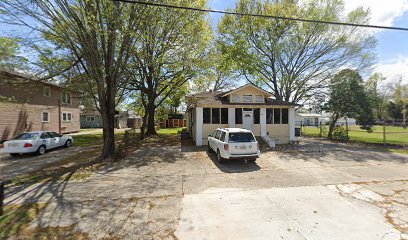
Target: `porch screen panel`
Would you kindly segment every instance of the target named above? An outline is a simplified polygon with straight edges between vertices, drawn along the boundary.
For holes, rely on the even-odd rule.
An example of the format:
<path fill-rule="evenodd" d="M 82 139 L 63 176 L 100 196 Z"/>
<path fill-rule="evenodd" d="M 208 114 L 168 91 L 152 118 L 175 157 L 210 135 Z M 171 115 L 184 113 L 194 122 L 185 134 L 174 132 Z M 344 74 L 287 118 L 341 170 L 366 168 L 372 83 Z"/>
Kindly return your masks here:
<path fill-rule="evenodd" d="M 274 124 L 280 124 L 281 122 L 281 109 L 279 108 L 274 108 Z"/>
<path fill-rule="evenodd" d="M 210 124 L 211 122 L 211 109 L 209 108 L 203 108 L 203 123 L 206 124 Z"/>
<path fill-rule="evenodd" d="M 221 108 L 221 123 L 224 124 L 228 124 L 228 108 Z"/>
<path fill-rule="evenodd" d="M 254 122 L 252 123 L 256 124 L 260 124 L 260 109 L 258 108 L 254 108 L 254 112 L 253 117 L 254 115 L 253 120 Z"/>
<path fill-rule="evenodd" d="M 243 121 L 242 116 L 242 108 L 236 108 L 235 111 L 235 118 L 236 124 L 242 124 Z"/>
<path fill-rule="evenodd" d="M 220 108 L 212 108 L 212 124 L 220 124 Z"/>
<path fill-rule="evenodd" d="M 272 124 L 273 122 L 273 109 L 271 108 L 267 108 L 266 111 L 266 124 Z"/>
<path fill-rule="evenodd" d="M 286 108 L 282 108 L 282 124 L 288 124 L 288 109 Z"/>

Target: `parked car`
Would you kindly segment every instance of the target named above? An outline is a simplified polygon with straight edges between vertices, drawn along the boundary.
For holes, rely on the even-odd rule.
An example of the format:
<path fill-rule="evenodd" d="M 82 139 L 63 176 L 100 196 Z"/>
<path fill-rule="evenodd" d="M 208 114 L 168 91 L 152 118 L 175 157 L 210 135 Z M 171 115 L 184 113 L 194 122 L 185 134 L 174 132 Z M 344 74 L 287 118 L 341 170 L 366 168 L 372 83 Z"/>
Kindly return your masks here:
<path fill-rule="evenodd" d="M 12 156 L 17 156 L 24 153 L 36 153 L 39 155 L 43 155 L 47 150 L 64 146 L 68 147 L 72 146 L 73 142 L 73 137 L 66 135 L 61 135 L 54 132 L 36 131 L 30 132 L 23 133 L 19 135 L 12 140 L 6 141 L 3 144 L 2 152 L 10 154 Z"/>
<path fill-rule="evenodd" d="M 208 136 L 208 151 L 217 153 L 217 162 L 222 163 L 224 159 L 246 159 L 254 163 L 259 156 L 260 156 L 259 145 L 255 137 L 251 131 L 245 129 L 237 128 L 218 128 L 212 133 Z"/>

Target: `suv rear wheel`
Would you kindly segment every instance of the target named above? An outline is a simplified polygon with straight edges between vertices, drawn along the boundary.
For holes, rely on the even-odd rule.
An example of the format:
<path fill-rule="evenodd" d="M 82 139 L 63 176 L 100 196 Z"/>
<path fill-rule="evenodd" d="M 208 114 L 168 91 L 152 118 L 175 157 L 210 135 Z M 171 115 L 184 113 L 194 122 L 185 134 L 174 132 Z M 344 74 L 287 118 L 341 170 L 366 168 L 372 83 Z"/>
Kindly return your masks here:
<path fill-rule="evenodd" d="M 223 164 L 224 160 L 223 162 L 224 159 L 222 158 L 219 150 L 217 150 L 217 159 L 218 163 Z"/>

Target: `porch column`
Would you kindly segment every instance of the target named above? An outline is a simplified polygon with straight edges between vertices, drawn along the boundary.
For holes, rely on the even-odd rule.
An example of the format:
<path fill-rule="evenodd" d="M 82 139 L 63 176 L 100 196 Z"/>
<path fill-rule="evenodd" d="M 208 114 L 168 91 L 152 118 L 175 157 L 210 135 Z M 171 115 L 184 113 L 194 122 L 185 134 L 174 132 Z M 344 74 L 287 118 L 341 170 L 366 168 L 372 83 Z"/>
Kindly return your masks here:
<path fill-rule="evenodd" d="M 294 141 L 295 139 L 295 108 L 291 107 L 293 108 L 289 108 L 289 139 L 290 141 Z"/>
<path fill-rule="evenodd" d="M 228 124 L 229 128 L 235 128 L 235 108 L 228 108 Z"/>
<path fill-rule="evenodd" d="M 203 118 L 203 108 L 201 107 L 196 107 L 196 142 L 196 146 L 202 146 L 202 136 Z"/>
<path fill-rule="evenodd" d="M 265 136 L 267 135 L 266 124 L 266 108 L 260 108 L 260 126 L 261 136 Z"/>

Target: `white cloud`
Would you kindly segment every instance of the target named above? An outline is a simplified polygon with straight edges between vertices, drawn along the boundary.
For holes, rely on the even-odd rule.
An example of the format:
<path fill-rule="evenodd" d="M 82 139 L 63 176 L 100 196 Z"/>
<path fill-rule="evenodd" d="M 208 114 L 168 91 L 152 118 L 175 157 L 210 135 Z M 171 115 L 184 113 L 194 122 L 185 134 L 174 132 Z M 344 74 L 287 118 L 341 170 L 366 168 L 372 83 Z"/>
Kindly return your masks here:
<path fill-rule="evenodd" d="M 374 72 L 379 72 L 383 74 L 383 76 L 387 78 L 387 82 L 396 80 L 402 77 L 403 81 L 407 83 L 408 83 L 408 57 L 399 57 L 399 58 L 379 64 L 375 67 Z"/>
<path fill-rule="evenodd" d="M 347 13 L 361 6 L 366 8 L 368 7 L 371 11 L 371 24 L 377 25 L 392 26 L 395 19 L 403 15 L 408 9 L 408 0 L 344 0 L 345 6 L 345 10 Z"/>

